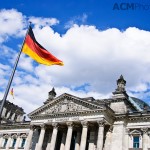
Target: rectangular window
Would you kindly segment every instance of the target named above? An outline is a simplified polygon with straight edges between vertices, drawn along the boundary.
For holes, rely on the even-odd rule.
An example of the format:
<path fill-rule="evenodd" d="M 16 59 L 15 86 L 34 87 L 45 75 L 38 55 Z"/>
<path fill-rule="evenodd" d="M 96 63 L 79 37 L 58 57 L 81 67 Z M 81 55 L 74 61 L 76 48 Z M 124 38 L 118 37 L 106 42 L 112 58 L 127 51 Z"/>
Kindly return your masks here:
<path fill-rule="evenodd" d="M 21 143 L 21 147 L 24 147 L 26 139 L 24 138 L 23 138 Z"/>
<path fill-rule="evenodd" d="M 16 143 L 16 139 L 13 139 L 12 147 L 14 148 Z"/>
<path fill-rule="evenodd" d="M 5 148 L 7 144 L 8 140 L 9 139 L 4 139 L 4 142 L 3 147 Z"/>
<path fill-rule="evenodd" d="M 139 136 L 133 136 L 133 148 L 139 148 L 139 138 L 140 140 Z"/>

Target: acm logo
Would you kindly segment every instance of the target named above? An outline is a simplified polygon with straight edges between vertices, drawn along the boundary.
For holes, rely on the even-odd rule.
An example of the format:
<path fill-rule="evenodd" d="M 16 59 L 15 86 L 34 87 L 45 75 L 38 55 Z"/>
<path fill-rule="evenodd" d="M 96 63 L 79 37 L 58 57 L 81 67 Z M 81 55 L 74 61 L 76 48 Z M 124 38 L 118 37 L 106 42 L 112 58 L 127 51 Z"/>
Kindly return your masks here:
<path fill-rule="evenodd" d="M 135 3 L 119 3 L 121 4 L 115 3 L 113 7 L 113 10 L 135 10 Z"/>

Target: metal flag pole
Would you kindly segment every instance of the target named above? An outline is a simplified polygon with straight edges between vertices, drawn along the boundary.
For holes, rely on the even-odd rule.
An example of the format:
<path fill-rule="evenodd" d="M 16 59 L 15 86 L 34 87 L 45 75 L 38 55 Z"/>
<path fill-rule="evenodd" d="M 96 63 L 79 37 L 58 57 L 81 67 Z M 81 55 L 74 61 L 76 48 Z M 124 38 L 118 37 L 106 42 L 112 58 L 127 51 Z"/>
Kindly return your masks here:
<path fill-rule="evenodd" d="M 1 103 L 0 110 L 0 122 L 2 118 L 2 113 L 3 107 L 6 101 L 8 94 L 8 93 L 10 89 L 11 84 L 16 70 L 19 60 L 22 50 L 25 40 L 26 37 L 29 31 L 30 26 L 31 22 L 30 22 L 29 26 L 24 39 L 22 44 L 20 52 L 19 52 L 14 65 L 10 78 L 8 82 L 4 96 Z"/>

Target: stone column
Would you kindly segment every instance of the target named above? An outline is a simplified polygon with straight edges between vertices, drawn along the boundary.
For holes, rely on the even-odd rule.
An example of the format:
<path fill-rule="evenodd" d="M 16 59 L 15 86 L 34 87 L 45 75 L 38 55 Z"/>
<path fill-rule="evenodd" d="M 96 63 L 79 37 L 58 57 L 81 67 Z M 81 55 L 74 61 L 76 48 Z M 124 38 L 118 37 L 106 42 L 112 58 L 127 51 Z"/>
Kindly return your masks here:
<path fill-rule="evenodd" d="M 25 146 L 24 150 L 25 148 L 25 150 L 29 150 L 31 145 L 32 139 L 34 128 L 33 124 L 32 126 L 31 124 L 30 129 L 27 139 Z"/>
<path fill-rule="evenodd" d="M 20 120 L 20 115 L 18 115 L 16 121 L 19 122 Z"/>
<path fill-rule="evenodd" d="M 57 135 L 58 129 L 58 124 L 57 123 L 53 123 L 52 125 L 53 127 L 53 131 L 51 139 L 50 149 L 48 150 L 54 150 L 55 148 Z"/>
<path fill-rule="evenodd" d="M 65 146 L 65 150 L 70 150 L 70 146 L 72 137 L 73 127 L 72 122 L 67 122 L 68 129 L 67 134 Z"/>
<path fill-rule="evenodd" d="M 110 127 L 107 133 L 106 132 L 106 137 L 105 141 L 104 150 L 110 150 L 110 148 L 112 140 L 111 141 L 112 135 L 112 126 L 110 126 Z"/>
<path fill-rule="evenodd" d="M 82 126 L 83 126 L 82 131 L 81 139 L 80 150 L 85 150 L 86 146 L 87 135 L 88 129 L 88 122 L 84 121 L 85 122 L 81 122 Z"/>
<path fill-rule="evenodd" d="M 11 120 L 14 121 L 15 115 L 17 114 L 13 113 L 12 117 L 11 115 Z"/>
<path fill-rule="evenodd" d="M 19 150 L 18 149 L 20 142 L 20 134 L 17 134 L 17 140 L 15 146 L 15 150 Z"/>
<path fill-rule="evenodd" d="M 6 118 L 9 118 L 11 113 L 11 111 L 9 111 L 6 116 Z"/>
<path fill-rule="evenodd" d="M 89 146 L 88 150 L 95 150 L 95 146 L 94 142 L 95 138 L 95 131 L 90 131 L 89 145 Z"/>
<path fill-rule="evenodd" d="M 41 130 L 38 142 L 36 145 L 36 146 L 35 150 L 41 150 L 42 149 L 43 139 L 44 141 L 45 129 L 45 125 L 44 124 L 40 126 L 41 128 Z"/>
<path fill-rule="evenodd" d="M 52 132 L 50 130 L 48 141 L 47 145 L 46 150 L 50 150 L 50 141 L 51 143 Z"/>
<path fill-rule="evenodd" d="M 125 134 L 124 141 L 123 150 L 128 150 L 129 148 L 129 139 L 130 141 L 129 132 L 130 131 L 127 127 L 125 130 Z"/>
<path fill-rule="evenodd" d="M 79 150 L 80 148 L 80 144 L 81 134 L 78 130 L 76 139 L 75 144 L 75 150 Z"/>
<path fill-rule="evenodd" d="M 4 107 L 3 106 L 2 115 L 1 114 L 2 118 L 4 117 L 5 119 L 6 110 L 8 110 Z"/>
<path fill-rule="evenodd" d="M 150 133 L 148 131 L 148 145 L 147 145 L 150 150 Z"/>
<path fill-rule="evenodd" d="M 11 141 L 12 139 L 10 134 L 8 140 L 6 147 L 6 150 L 10 150 L 9 149 L 11 143 Z"/>
<path fill-rule="evenodd" d="M 98 123 L 98 132 L 97 145 L 97 150 L 102 150 L 103 148 L 103 144 L 104 130 L 104 121 L 103 120 L 101 121 L 96 122 Z"/>
<path fill-rule="evenodd" d="M 148 128 L 142 128 L 143 134 L 142 146 L 143 150 L 147 150 L 148 146 L 147 147 L 148 141 L 148 137 L 147 132 Z"/>
<path fill-rule="evenodd" d="M 64 150 L 65 146 L 66 136 L 66 134 L 64 130 L 62 137 L 60 148 L 60 150 Z"/>
<path fill-rule="evenodd" d="M 2 145 L 3 139 L 3 134 L 0 134 L 0 147 L 4 146 Z"/>

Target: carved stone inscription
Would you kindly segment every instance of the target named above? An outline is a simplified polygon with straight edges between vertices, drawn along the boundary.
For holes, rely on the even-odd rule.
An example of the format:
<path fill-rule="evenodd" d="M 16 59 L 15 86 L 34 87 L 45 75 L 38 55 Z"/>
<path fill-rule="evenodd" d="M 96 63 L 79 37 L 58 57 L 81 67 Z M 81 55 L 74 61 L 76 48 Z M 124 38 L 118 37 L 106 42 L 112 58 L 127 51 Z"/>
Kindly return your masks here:
<path fill-rule="evenodd" d="M 46 110 L 45 109 L 45 114 L 55 113 L 68 112 L 73 112 L 86 110 L 90 110 L 90 109 L 86 107 L 79 104 L 77 104 L 69 100 L 65 99 L 65 100 L 53 106 Z"/>

